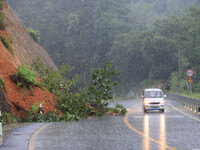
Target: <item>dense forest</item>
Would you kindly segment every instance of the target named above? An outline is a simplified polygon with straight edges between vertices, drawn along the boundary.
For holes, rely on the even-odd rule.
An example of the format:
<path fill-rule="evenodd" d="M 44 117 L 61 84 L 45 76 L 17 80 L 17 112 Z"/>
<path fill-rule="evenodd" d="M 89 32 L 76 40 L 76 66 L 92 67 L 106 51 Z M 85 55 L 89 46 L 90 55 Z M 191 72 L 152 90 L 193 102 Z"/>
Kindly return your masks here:
<path fill-rule="evenodd" d="M 87 83 L 93 69 L 104 66 L 106 61 L 109 61 L 118 73 L 116 77 L 120 84 L 118 91 L 128 91 L 140 86 L 154 83 L 163 84 L 164 89 L 178 91 L 178 49 L 180 49 L 181 57 L 182 85 L 183 89 L 187 89 L 187 80 L 186 73 L 187 69 L 194 69 L 194 81 L 198 86 L 200 71 L 200 9 L 200 0 L 164 0 L 166 1 L 157 0 L 68 0 L 7 0 L 27 28 L 39 31 L 40 35 L 40 39 L 39 43 L 45 48 L 58 67 L 65 63 L 75 67 L 75 73 L 81 75 Z M 197 85 L 196 90 L 199 90 Z"/>

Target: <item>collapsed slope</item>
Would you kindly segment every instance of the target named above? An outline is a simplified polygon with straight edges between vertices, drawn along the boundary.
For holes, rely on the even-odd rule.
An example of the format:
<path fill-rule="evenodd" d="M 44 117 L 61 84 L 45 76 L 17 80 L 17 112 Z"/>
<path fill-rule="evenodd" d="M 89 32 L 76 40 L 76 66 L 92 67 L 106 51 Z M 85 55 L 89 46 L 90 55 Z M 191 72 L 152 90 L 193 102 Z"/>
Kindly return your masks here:
<path fill-rule="evenodd" d="M 44 112 L 49 111 L 55 111 L 55 100 L 54 95 L 35 86 L 32 91 L 28 91 L 21 88 L 18 88 L 16 84 L 10 79 L 10 75 L 13 75 L 17 71 L 17 67 L 26 64 L 30 64 L 35 61 L 38 56 L 47 68 L 48 67 L 55 69 L 57 68 L 45 50 L 35 42 L 26 30 L 26 29 L 11 9 L 7 2 L 4 0 L 0 0 L 3 2 L 4 8 L 1 12 L 4 16 L 4 21 L 6 25 L 5 31 L 0 30 L 0 35 L 6 38 L 11 44 L 13 51 L 13 56 L 9 51 L 0 40 L 0 77 L 2 78 L 5 85 L 6 93 L 4 92 L 2 97 L 1 95 L 0 100 L 6 102 L 3 104 L 0 103 L 2 111 L 12 111 L 15 115 L 19 116 L 23 116 L 27 112 L 29 111 L 31 106 L 32 106 L 37 102 L 45 102 L 44 107 Z M 0 94 L 2 95 L 2 88 Z"/>

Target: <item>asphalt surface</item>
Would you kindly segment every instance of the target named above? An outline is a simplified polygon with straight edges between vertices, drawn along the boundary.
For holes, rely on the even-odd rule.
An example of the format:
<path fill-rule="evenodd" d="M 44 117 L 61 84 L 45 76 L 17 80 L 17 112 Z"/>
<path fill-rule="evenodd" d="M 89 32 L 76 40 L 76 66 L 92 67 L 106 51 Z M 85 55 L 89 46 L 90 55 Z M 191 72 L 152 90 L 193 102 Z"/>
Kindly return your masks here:
<path fill-rule="evenodd" d="M 130 100 L 126 101 L 118 101 L 129 109 L 127 116 L 108 116 L 100 118 L 96 118 L 82 119 L 78 122 L 56 123 L 51 124 L 39 132 L 34 142 L 35 150 L 166 150 L 170 149 L 189 150 L 200 150 L 200 115 L 189 110 L 183 107 L 179 104 L 170 100 L 166 100 L 165 112 L 163 113 L 156 111 L 152 111 L 145 114 L 143 111 L 141 100 Z M 0 150 L 27 150 L 31 137 L 36 130 L 46 123 L 34 123 L 11 130 L 12 132 L 10 136 L 6 139 L 4 143 L 0 148 Z M 112 102 L 110 106 L 115 105 Z"/>

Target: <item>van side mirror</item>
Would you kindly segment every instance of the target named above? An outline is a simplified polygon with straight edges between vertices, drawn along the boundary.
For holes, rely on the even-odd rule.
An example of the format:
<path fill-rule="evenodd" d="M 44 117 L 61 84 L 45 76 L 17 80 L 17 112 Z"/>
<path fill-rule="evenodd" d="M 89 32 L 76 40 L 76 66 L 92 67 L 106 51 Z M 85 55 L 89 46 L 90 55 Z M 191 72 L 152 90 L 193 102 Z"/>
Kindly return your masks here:
<path fill-rule="evenodd" d="M 166 95 L 162 96 L 165 98 L 168 96 Z"/>

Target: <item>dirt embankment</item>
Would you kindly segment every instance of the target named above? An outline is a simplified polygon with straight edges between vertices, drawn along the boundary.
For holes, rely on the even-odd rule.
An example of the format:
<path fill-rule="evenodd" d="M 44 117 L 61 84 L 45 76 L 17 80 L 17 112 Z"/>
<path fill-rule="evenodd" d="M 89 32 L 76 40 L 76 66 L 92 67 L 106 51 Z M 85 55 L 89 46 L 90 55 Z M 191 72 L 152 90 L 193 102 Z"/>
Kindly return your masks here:
<path fill-rule="evenodd" d="M 8 4 L 5 0 L 1 0 L 4 4 L 4 10 L 0 13 L 3 13 L 5 19 L 6 27 L 5 31 L 0 30 L 0 35 L 7 38 L 8 41 L 10 41 L 14 54 L 12 55 L 9 51 L 3 44 L 0 39 L 0 76 L 3 80 L 5 85 L 6 91 L 7 92 L 3 94 L 7 102 L 7 106 L 15 115 L 19 116 L 23 116 L 25 112 L 29 111 L 31 106 L 32 106 L 37 102 L 45 102 L 44 107 L 44 112 L 51 111 L 55 111 L 55 100 L 54 95 L 35 86 L 32 91 L 28 91 L 21 88 L 18 88 L 16 84 L 10 79 L 10 75 L 14 74 L 17 70 L 17 67 L 26 64 L 30 64 L 35 61 L 37 57 L 40 57 L 42 61 L 46 67 L 50 67 L 56 69 L 55 65 L 47 53 L 42 47 L 35 43 L 28 33 L 23 25 L 11 9 Z M 4 106 L 3 107 L 1 103 L 2 111 L 5 106 Z"/>

